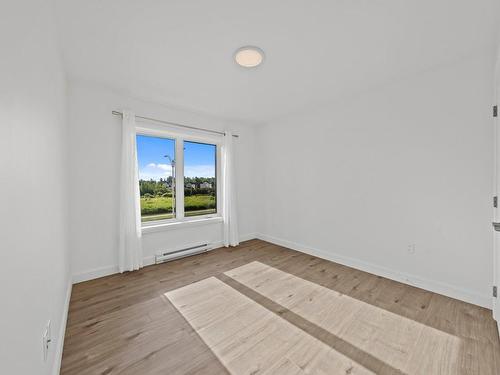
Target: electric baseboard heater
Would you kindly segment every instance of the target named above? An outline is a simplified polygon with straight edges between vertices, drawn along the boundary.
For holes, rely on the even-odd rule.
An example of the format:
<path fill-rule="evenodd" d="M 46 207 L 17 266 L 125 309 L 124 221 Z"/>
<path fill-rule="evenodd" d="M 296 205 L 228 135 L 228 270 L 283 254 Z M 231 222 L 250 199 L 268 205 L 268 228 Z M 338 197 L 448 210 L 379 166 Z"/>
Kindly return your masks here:
<path fill-rule="evenodd" d="M 205 243 L 203 244 L 191 246 L 185 248 L 172 251 L 169 251 L 155 255 L 155 263 L 157 264 L 175 260 L 178 259 L 206 252 L 212 248 L 211 244 Z"/>

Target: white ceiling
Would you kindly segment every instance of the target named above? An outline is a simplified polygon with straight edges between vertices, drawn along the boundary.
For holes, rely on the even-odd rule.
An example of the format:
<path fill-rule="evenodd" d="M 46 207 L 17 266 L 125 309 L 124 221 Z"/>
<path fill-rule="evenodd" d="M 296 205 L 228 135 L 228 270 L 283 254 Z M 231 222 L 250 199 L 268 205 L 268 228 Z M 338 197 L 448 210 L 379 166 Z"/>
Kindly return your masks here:
<path fill-rule="evenodd" d="M 171 105 L 194 109 L 220 116 L 258 122 L 265 122 L 296 110 L 364 90 L 375 85 L 476 54 L 493 51 L 499 22 L 500 0 L 252 0 L 56 0 L 64 57 L 70 77 L 96 82 Z M 232 56 L 236 48 L 249 44 L 258 46 L 266 52 L 266 62 L 258 69 L 246 70 L 235 65 Z"/>

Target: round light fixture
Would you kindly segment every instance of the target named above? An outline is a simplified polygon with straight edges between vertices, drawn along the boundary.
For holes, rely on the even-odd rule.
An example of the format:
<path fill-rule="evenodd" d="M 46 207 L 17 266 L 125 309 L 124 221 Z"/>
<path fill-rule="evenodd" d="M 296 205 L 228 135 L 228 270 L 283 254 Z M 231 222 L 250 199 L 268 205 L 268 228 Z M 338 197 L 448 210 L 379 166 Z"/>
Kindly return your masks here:
<path fill-rule="evenodd" d="M 253 68 L 259 66 L 263 62 L 264 58 L 264 52 L 260 48 L 252 46 L 246 46 L 238 49 L 235 53 L 234 57 L 237 64 L 243 67 L 248 68 Z"/>

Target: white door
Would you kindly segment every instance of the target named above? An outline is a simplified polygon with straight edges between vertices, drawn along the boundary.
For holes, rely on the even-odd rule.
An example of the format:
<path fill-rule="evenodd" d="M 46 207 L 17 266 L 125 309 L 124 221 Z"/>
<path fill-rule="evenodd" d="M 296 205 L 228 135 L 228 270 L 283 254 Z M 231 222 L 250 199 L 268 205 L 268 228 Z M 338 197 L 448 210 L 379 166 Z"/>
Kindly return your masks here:
<path fill-rule="evenodd" d="M 500 322 L 500 225 L 496 225 L 494 233 L 494 255 L 493 260 L 494 276 L 493 285 L 497 287 L 498 291 L 497 292 L 498 297 L 493 297 L 493 315 L 499 324 Z M 499 113 L 494 118 L 495 146 L 495 184 L 494 189 L 497 200 L 496 208 L 494 208 L 494 223 L 500 223 L 500 128 Z M 497 61 L 495 80 L 495 103 L 497 106 L 500 101 L 500 57 Z"/>

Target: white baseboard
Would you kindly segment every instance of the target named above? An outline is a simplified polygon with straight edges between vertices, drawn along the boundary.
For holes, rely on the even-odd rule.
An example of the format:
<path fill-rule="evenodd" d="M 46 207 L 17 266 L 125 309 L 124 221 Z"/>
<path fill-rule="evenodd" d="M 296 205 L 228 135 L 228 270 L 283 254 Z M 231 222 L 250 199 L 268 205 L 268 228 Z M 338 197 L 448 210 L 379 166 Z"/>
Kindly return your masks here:
<path fill-rule="evenodd" d="M 367 272 L 393 280 L 453 298 L 491 309 L 492 305 L 492 299 L 487 295 L 481 295 L 473 291 L 465 289 L 437 281 L 425 279 L 417 276 L 392 270 L 387 268 L 357 259 L 344 256 L 333 252 L 317 249 L 301 244 L 263 234 L 258 234 L 256 238 L 278 245 L 331 261 Z"/>
<path fill-rule="evenodd" d="M 73 277 L 73 284 L 91 280 L 107 276 L 114 274 L 119 273 L 118 265 L 113 265 L 111 266 L 107 266 L 89 270 L 81 273 L 75 274 Z M 150 255 L 152 256 L 147 256 L 143 258 L 143 265 L 147 266 L 151 265 L 155 263 L 155 259 L 154 255 Z"/>
<path fill-rule="evenodd" d="M 117 265 L 108 266 L 92 269 L 84 272 L 73 275 L 73 284 L 99 278 L 102 277 L 111 275 L 119 272 Z"/>
<path fill-rule="evenodd" d="M 224 246 L 223 243 L 222 239 L 221 241 L 219 241 L 212 243 L 212 249 L 210 250 L 213 250 Z"/>
<path fill-rule="evenodd" d="M 328 260 L 367 272 L 443 295 L 470 303 L 491 309 L 492 305 L 492 299 L 487 295 L 481 295 L 476 292 L 437 281 L 426 279 L 413 275 L 393 270 L 374 264 L 328 251 L 317 249 L 301 244 L 259 233 L 250 233 L 240 236 L 240 242 L 252 239 L 257 238 L 285 247 Z M 114 265 L 90 270 L 73 276 L 73 283 L 86 281 L 118 273 L 118 266 Z M 144 266 L 154 264 L 154 256 L 148 256 L 144 258 Z M 222 240 L 212 244 L 214 249 L 223 246 Z"/>
<path fill-rule="evenodd" d="M 68 282 L 68 283 L 64 305 L 64 309 L 62 314 L 60 327 L 56 341 L 57 348 L 56 346 L 52 375 L 59 375 L 61 366 L 64 345 L 65 333 L 68 315 L 70 301 L 71 297 L 72 287 L 71 277 Z"/>
<path fill-rule="evenodd" d="M 249 234 L 242 235 L 240 236 L 239 241 L 242 242 L 247 241 L 249 240 L 258 238 L 258 234 L 256 233 L 247 233 Z"/>
<path fill-rule="evenodd" d="M 155 256 L 153 255 L 149 256 L 147 256 L 143 258 L 143 267 L 155 264 Z"/>
<path fill-rule="evenodd" d="M 101 267 L 93 269 L 73 275 L 73 284 L 91 280 L 110 275 L 115 274 L 119 272 L 118 265 L 111 265 L 109 266 Z M 151 265 L 155 263 L 155 255 L 150 255 L 143 258 L 143 265 L 147 266 Z M 239 240 L 240 242 L 252 239 L 257 238 L 257 233 L 250 233 L 249 234 L 241 235 Z M 219 248 L 223 246 L 223 240 L 212 243 L 213 249 Z"/>

